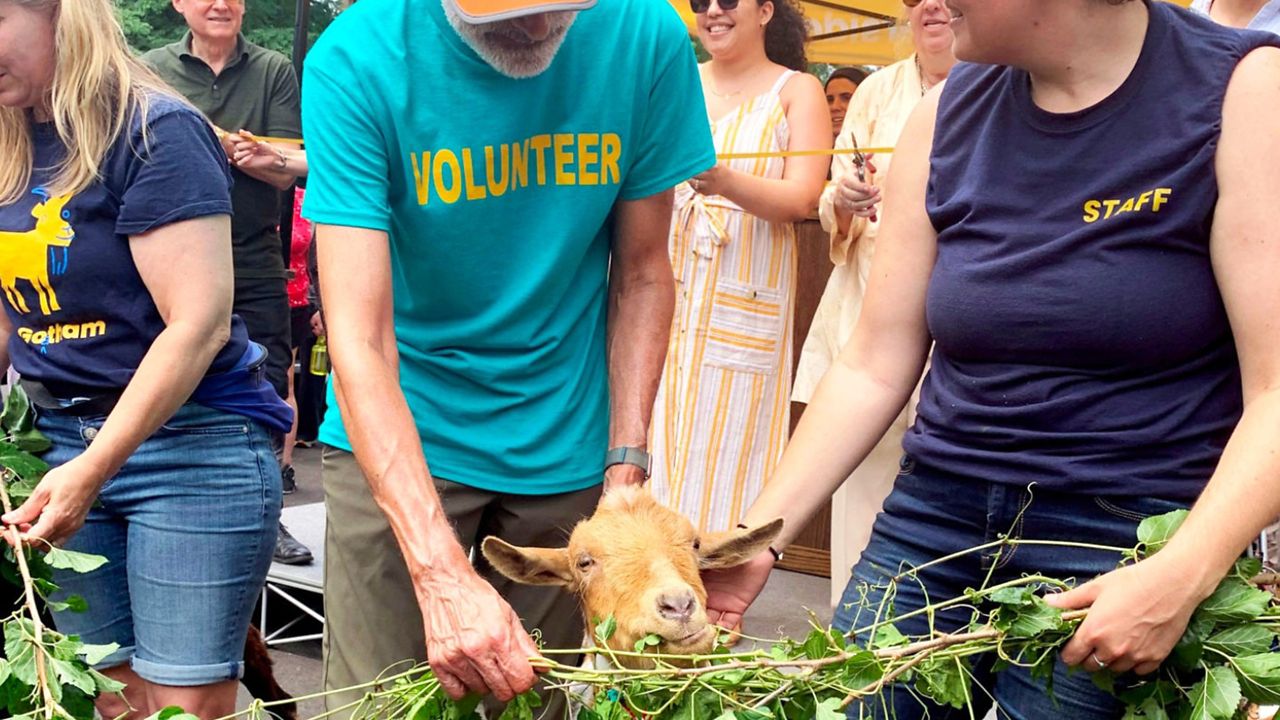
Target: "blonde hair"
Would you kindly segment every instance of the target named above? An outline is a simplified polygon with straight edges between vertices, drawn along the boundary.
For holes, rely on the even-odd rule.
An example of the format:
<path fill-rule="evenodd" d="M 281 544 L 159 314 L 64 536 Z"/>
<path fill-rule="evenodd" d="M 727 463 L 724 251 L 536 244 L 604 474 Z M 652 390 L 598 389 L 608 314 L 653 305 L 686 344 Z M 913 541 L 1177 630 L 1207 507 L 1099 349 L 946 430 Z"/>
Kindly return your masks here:
<path fill-rule="evenodd" d="M 55 66 L 52 84 L 46 97 L 56 131 L 67 150 L 48 189 L 54 195 L 76 194 L 98 180 L 107 152 L 137 117 L 146 117 L 152 94 L 176 95 L 167 85 L 132 56 L 120 25 L 115 16 L 111 0 L 0 0 L 52 14 L 55 24 Z M 6 149 L 0 157 L 0 205 L 13 203 L 24 194 L 31 179 L 34 156 L 28 109 L 5 107 L 0 108 L 0 146 Z"/>

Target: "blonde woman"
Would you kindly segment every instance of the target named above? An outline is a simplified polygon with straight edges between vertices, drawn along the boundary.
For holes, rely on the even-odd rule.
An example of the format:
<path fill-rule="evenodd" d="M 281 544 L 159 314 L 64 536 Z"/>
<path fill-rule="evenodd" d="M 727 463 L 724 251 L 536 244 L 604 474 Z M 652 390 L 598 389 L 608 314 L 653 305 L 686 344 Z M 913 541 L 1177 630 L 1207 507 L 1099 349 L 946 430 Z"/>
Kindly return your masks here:
<path fill-rule="evenodd" d="M 850 336 L 861 309 L 880 228 L 880 195 L 893 155 L 877 155 L 862 169 L 854 165 L 850 154 L 837 154 L 833 159 L 832 182 L 823 192 L 819 216 L 831 239 L 830 257 L 835 267 L 829 279 L 798 362 L 792 400 L 808 404 L 817 385 Z M 911 56 L 872 74 L 854 93 L 836 147 L 894 147 L 906 121 L 927 90 L 945 79 L 956 61 L 952 48 L 954 40 L 949 12 L 943 0 L 903 0 L 915 52 Z M 903 436 L 909 423 L 909 412 L 904 411 L 832 499 L 832 603 L 840 598 L 850 571 L 870 535 L 871 526 L 897 472 Z"/>
<path fill-rule="evenodd" d="M 781 455 L 788 433 L 797 247 L 794 226 L 815 208 L 829 164 L 826 156 L 796 156 L 725 160 L 677 188 L 669 248 L 677 283 L 675 321 L 652 424 L 653 492 L 663 503 L 682 512 L 704 531 L 732 528 L 756 496 Z M 700 68 L 707 115 L 719 154 L 830 148 L 832 140 L 830 118 L 820 81 L 805 72 L 805 22 L 793 0 L 691 0 L 700 39 L 712 58 Z"/>
<path fill-rule="evenodd" d="M 167 705 L 178 705 L 203 718 L 232 712 L 250 613 L 271 559 L 280 504 L 280 478 L 268 434 L 288 430 L 291 414 L 261 377 L 262 349 L 249 341 L 240 322 L 230 314 L 232 285 L 228 164 L 210 125 L 131 59 L 109 0 L 0 0 L 0 236 L 0 268 L 5 292 L 0 323 L 0 366 L 12 362 L 38 409 L 37 428 L 54 443 L 45 457 L 53 467 L 26 503 L 0 519 L 34 547 L 57 545 L 108 557 L 108 564 L 90 575 L 56 574 L 63 593 L 84 596 L 88 612 L 54 614 L 59 629 L 90 642 L 120 645 L 97 667 L 128 686 L 125 695 L 98 698 L 103 717 L 143 717 Z"/>

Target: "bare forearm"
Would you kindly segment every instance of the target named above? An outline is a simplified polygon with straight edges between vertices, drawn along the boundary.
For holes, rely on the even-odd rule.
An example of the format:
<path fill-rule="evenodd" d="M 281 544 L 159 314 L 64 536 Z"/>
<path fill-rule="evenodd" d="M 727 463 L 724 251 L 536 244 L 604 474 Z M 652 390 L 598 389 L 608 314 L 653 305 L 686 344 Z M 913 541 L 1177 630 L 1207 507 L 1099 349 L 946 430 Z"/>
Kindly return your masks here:
<path fill-rule="evenodd" d="M 386 515 L 400 545 L 416 588 L 426 587 L 425 579 L 442 570 L 467 564 L 466 556 L 457 541 L 435 489 L 425 458 L 415 423 L 398 382 L 397 358 L 368 345 L 351 347 L 331 328 L 331 351 L 334 364 L 336 393 L 346 430 L 356 459 L 368 482 L 375 501 Z"/>
<path fill-rule="evenodd" d="M 246 166 L 241 166 L 237 168 L 252 178 L 271 185 L 279 190 L 285 190 L 292 186 L 297 176 L 287 169 L 261 168 Z"/>
<path fill-rule="evenodd" d="M 90 463 L 103 482 L 113 476 L 142 443 L 176 412 L 188 399 L 207 372 L 210 365 L 229 338 L 229 326 L 213 327 L 192 323 L 168 325 L 154 340 L 131 380 L 93 442 L 82 456 L 81 462 Z"/>
<path fill-rule="evenodd" d="M 803 221 L 817 208 L 817 199 L 820 193 L 820 187 L 816 188 L 795 180 L 764 178 L 734 170 L 724 196 L 750 214 L 771 222 L 792 223 Z"/>
<path fill-rule="evenodd" d="M 654 403 L 665 359 L 674 307 L 674 282 L 669 264 L 665 261 L 650 272 L 616 280 L 610 287 L 608 350 L 611 399 L 610 447 L 645 446 Z"/>
<path fill-rule="evenodd" d="M 1248 404 L 1209 483 L 1179 532 L 1163 552 L 1185 558 L 1184 566 L 1202 574 L 1201 579 L 1211 590 L 1242 552 L 1261 530 L 1280 517 L 1280 455 L 1275 448 L 1275 428 L 1280 427 L 1280 387 L 1260 395 Z"/>

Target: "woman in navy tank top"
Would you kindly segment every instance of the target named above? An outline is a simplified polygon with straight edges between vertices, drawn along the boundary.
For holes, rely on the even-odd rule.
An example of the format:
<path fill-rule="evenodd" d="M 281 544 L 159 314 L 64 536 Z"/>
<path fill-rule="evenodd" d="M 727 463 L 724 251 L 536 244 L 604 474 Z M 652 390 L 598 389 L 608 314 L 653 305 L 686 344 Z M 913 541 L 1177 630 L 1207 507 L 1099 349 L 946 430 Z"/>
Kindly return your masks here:
<path fill-rule="evenodd" d="M 1280 179 L 1280 37 L 1231 30 L 1165 2 L 1142 0 L 949 0 L 960 60 L 943 89 L 922 101 L 904 131 L 885 193 L 884 224 L 864 309 L 854 336 L 820 386 L 772 482 L 743 520 L 752 526 L 782 515 L 787 542 L 867 453 L 908 399 L 932 344 L 933 358 L 897 480 L 836 615 L 836 626 L 856 632 L 873 622 L 884 581 L 900 570 L 1007 535 L 1128 547 L 1143 517 L 1195 505 L 1180 533 L 1157 556 L 1118 571 L 1116 553 L 1027 546 L 935 566 L 919 574 L 934 600 L 1033 573 L 1091 581 L 1050 601 L 1061 608 L 1092 608 L 1054 669 L 1055 705 L 1024 667 L 994 673 L 989 662 L 974 665 L 975 681 L 992 690 L 1002 718 L 1119 718 L 1121 705 L 1068 666 L 1145 674 L 1155 670 L 1183 633 L 1189 617 L 1260 530 L 1280 515 L 1280 331 L 1280 226 L 1273 216 Z M 744 571 L 709 578 L 711 615 L 730 627 L 762 587 L 774 560 L 765 552 Z M 971 712 L 919 701 L 901 687 L 884 698 L 897 718 L 968 718 Z M 920 586 L 900 583 L 894 609 L 901 615 L 926 603 Z M 934 617 L 938 632 L 964 627 L 972 615 L 959 610 Z M 903 632 L 925 635 L 932 627 L 922 615 L 898 623 Z M 850 711 L 878 717 L 887 710 L 879 701 Z M 991 703 L 975 690 L 973 704 Z"/>

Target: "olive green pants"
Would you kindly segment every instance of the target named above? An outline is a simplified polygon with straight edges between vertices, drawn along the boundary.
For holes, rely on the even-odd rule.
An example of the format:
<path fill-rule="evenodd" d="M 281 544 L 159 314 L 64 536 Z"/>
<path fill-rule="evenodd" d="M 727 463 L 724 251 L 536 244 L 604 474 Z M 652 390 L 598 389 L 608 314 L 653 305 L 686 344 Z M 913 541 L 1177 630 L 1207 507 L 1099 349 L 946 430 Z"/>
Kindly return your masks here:
<path fill-rule="evenodd" d="M 368 682 L 392 668 L 399 672 L 427 659 L 422 617 L 403 556 L 385 515 L 377 505 L 352 453 L 325 447 L 323 458 L 323 481 L 327 514 L 325 549 L 324 687 L 327 692 Z M 519 546 L 563 547 L 574 524 L 594 511 L 602 487 L 551 496 L 527 496 L 489 492 L 436 478 L 436 490 L 464 548 L 474 548 L 477 570 L 511 604 L 528 630 L 540 629 L 545 647 L 569 648 L 582 646 L 584 627 L 575 598 L 558 588 L 517 585 L 491 569 L 477 550 L 486 536 L 494 535 Z M 327 696 L 326 708 L 332 711 L 359 700 L 364 690 Z M 559 693 L 548 699 L 547 719 L 564 716 Z"/>

